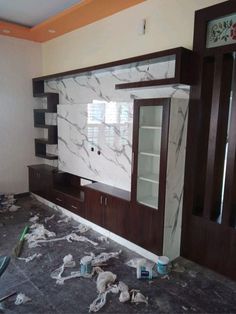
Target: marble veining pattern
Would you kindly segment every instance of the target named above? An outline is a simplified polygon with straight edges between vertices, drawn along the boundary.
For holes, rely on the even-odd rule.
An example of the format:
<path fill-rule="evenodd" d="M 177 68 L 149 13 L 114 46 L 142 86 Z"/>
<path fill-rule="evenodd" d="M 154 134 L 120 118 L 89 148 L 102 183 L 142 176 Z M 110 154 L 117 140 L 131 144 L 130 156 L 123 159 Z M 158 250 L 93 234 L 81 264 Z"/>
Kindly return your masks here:
<path fill-rule="evenodd" d="M 90 108 L 90 104 L 67 106 L 69 105 L 58 105 L 58 128 L 59 132 L 58 136 L 59 162 L 59 168 L 64 171 L 75 173 L 83 177 L 128 190 L 131 188 L 131 163 L 132 141 L 132 113 L 133 107 L 132 103 L 119 103 L 114 105 L 119 115 L 109 117 L 109 103 L 105 104 L 98 103 L 98 105 Z M 115 122 L 116 118 L 120 117 L 120 107 L 125 108 L 126 114 L 123 123 L 107 123 L 105 119 L 114 119 Z M 99 118 L 89 116 L 93 109 L 97 111 L 99 106 L 101 109 L 106 109 L 102 120 Z M 100 112 L 94 112 L 100 116 Z"/>
<path fill-rule="evenodd" d="M 182 210 L 183 186 L 186 136 L 188 109 L 189 87 L 177 85 L 164 87 L 155 87 L 125 90 L 116 90 L 114 85 L 124 83 L 146 80 L 172 77 L 174 73 L 174 60 L 145 66 L 136 65 L 123 70 L 112 70 L 101 73 L 90 73 L 69 78 L 52 80 L 45 82 L 45 91 L 59 92 L 60 98 L 60 104 L 58 108 L 58 126 L 59 130 L 58 147 L 59 158 L 58 162 L 60 170 L 69 172 L 111 185 L 130 191 L 131 183 L 132 128 L 133 110 L 132 105 L 134 99 L 157 98 L 172 97 L 170 119 L 166 196 L 164 231 L 164 253 L 173 258 L 179 255 L 180 245 Z M 124 137 L 115 127 L 109 127 L 102 118 L 94 122 L 92 134 L 88 135 L 88 116 L 87 105 L 97 102 L 110 104 L 115 102 L 117 107 L 122 103 L 127 103 L 130 121 L 126 125 L 126 132 Z M 105 130 L 117 137 L 112 146 L 105 141 Z M 99 129 L 102 135 L 96 139 L 95 134 Z M 101 150 L 101 155 L 97 158 L 97 150 Z M 119 145 L 124 139 L 126 144 Z M 94 152 L 90 151 L 93 146 Z"/>
<path fill-rule="evenodd" d="M 184 180 L 185 155 L 186 145 L 187 126 L 188 108 L 188 100 L 182 99 L 175 99 L 173 98 L 171 102 L 170 127 L 169 130 L 168 156 L 166 196 L 164 230 L 164 254 L 166 254 L 172 259 L 179 256 L 180 250 L 181 229 L 182 217 L 183 188 Z"/>

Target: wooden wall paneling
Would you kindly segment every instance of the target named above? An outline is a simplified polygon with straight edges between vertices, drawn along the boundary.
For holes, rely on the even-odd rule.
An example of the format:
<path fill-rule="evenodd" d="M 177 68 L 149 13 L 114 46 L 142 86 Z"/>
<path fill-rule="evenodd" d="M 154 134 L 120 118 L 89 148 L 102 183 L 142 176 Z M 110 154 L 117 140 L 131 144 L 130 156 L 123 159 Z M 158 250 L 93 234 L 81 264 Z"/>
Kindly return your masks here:
<path fill-rule="evenodd" d="M 229 142 L 228 151 L 228 156 L 226 172 L 225 192 L 224 199 L 224 203 L 222 217 L 222 223 L 227 226 L 230 225 L 234 227 L 235 218 L 236 204 L 236 164 L 236 64 L 234 64 L 234 72 L 232 88 L 232 94 L 233 96 L 232 101 L 231 118 L 229 132 L 229 137 L 228 144 Z"/>
<path fill-rule="evenodd" d="M 228 113 L 229 111 L 230 96 L 232 77 L 232 71 L 233 59 L 231 55 L 217 55 L 215 59 L 215 67 L 213 89 L 209 135 L 209 141 L 207 155 L 206 183 L 205 186 L 204 213 L 205 218 L 216 220 L 220 215 L 223 172 L 225 152 L 225 147 L 227 139 Z"/>
<path fill-rule="evenodd" d="M 195 193 L 193 203 L 192 214 L 201 216 L 203 212 L 205 191 L 204 192 L 206 176 L 207 156 L 204 152 L 206 152 L 208 148 L 208 139 L 210 115 L 211 109 L 212 95 L 214 67 L 214 58 L 204 58 L 203 62 L 202 77 L 202 83 L 201 95 L 200 97 L 201 101 L 191 106 L 191 111 L 189 116 L 193 118 L 190 123 L 191 125 L 194 118 L 194 127 L 196 127 L 196 131 L 195 138 L 192 139 L 191 149 L 194 149 L 194 146 L 196 146 L 197 153 L 196 154 L 196 162 L 195 167 L 195 174 L 194 179 Z M 194 114 L 192 114 L 192 110 L 194 110 Z"/>
<path fill-rule="evenodd" d="M 104 218 L 103 207 L 103 197 L 102 193 L 92 190 L 86 189 L 85 193 L 86 211 L 85 216 L 86 214 L 86 219 L 90 220 L 90 221 L 103 227 L 104 225 L 104 221 L 103 216 Z"/>
<path fill-rule="evenodd" d="M 236 280 L 236 231 L 232 221 L 235 216 L 236 182 L 235 175 L 236 132 L 235 127 L 236 115 L 234 99 L 231 118 L 231 122 L 229 139 L 229 148 L 227 164 L 222 223 L 216 221 L 220 211 L 219 207 L 222 184 L 222 177 L 229 109 L 229 97 L 231 84 L 233 64 L 232 52 L 236 51 L 236 44 L 206 49 L 206 31 L 208 22 L 220 17 L 229 15 L 236 12 L 236 1 L 229 1 L 198 11 L 195 15 L 194 38 L 193 48 L 198 57 L 199 64 L 195 69 L 198 74 L 197 84 L 193 85 L 190 91 L 189 114 L 185 176 L 181 249 L 181 255 L 230 277 Z M 204 134 L 204 143 L 201 144 L 201 134 Z M 208 166 L 203 165 L 201 170 L 201 160 Z M 204 199 L 204 210 L 202 215 L 203 201 Z M 206 183 L 201 188 L 206 177 Z M 203 75 L 205 70 L 207 75 Z"/>
<path fill-rule="evenodd" d="M 128 201 L 105 195 L 104 196 L 104 227 L 114 233 L 126 238 L 128 237 L 128 221 L 127 216 L 128 218 L 129 205 L 130 205 Z"/>

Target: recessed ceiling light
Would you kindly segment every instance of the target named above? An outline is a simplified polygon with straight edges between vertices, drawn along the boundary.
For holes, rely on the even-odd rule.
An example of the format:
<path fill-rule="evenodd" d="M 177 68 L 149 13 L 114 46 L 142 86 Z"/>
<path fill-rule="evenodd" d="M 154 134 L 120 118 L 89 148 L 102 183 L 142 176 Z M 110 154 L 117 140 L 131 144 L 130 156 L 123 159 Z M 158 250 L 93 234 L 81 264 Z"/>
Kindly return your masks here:
<path fill-rule="evenodd" d="M 55 33 L 57 31 L 53 29 L 48 29 L 48 32 L 51 33 Z"/>
<path fill-rule="evenodd" d="M 8 29 L 4 29 L 3 28 L 2 33 L 9 34 L 11 31 Z"/>

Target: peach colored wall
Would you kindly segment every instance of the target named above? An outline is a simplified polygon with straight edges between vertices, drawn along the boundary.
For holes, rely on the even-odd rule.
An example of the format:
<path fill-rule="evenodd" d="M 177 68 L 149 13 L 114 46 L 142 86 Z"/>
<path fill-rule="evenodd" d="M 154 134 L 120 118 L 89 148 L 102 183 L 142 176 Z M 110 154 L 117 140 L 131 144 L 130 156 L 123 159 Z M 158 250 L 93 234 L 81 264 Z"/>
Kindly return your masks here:
<path fill-rule="evenodd" d="M 194 21 L 194 12 L 199 9 L 222 2 L 222 0 L 147 0 L 147 1 L 125 10 L 111 16 L 42 44 L 43 62 L 43 74 L 49 74 L 93 65 L 121 59 L 134 56 L 180 46 L 188 48 L 192 47 Z M 147 29 L 145 35 L 139 35 L 138 30 L 140 22 L 145 18 L 147 19 Z"/>
<path fill-rule="evenodd" d="M 36 105 L 36 102 L 32 95 L 32 77 L 40 75 L 42 69 L 41 60 L 41 48 L 39 43 L 35 43 L 25 40 L 1 36 L 0 34 L 0 129 L 0 193 L 22 193 L 28 191 L 28 172 L 27 165 L 41 163 L 42 160 L 35 157 L 34 152 L 34 137 L 40 137 L 39 130 L 34 128 L 33 121 L 33 109 Z"/>

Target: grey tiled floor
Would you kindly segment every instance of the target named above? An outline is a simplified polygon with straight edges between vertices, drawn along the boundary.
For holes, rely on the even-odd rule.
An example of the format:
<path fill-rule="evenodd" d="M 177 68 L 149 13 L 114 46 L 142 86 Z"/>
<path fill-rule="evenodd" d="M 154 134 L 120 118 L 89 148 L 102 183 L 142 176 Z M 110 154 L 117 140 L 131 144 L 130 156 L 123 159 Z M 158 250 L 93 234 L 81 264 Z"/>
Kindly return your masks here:
<path fill-rule="evenodd" d="M 59 241 L 61 242 L 47 243 L 43 244 L 39 247 L 31 249 L 25 243 L 22 256 L 26 257 L 35 253 L 41 253 L 42 257 L 28 263 L 12 258 L 10 265 L 6 271 L 0 279 L 0 297 L 12 291 L 23 292 L 33 301 L 18 306 L 14 305 L 15 296 L 4 303 L 5 313 L 62 313 L 66 314 L 81 313 L 88 313 L 89 305 L 97 297 L 96 286 L 96 276 L 92 279 L 73 279 L 68 281 L 63 285 L 56 285 L 55 280 L 50 278 L 50 273 L 61 265 L 63 257 L 68 254 L 72 254 L 77 265 L 73 270 L 79 269 L 79 261 L 88 251 L 97 254 L 104 251 L 109 252 L 123 249 L 119 259 L 110 260 L 104 270 L 109 270 L 116 274 L 118 279 L 123 281 L 131 288 L 140 289 L 143 294 L 149 298 L 149 305 L 142 304 L 120 303 L 116 294 L 108 294 L 106 305 L 101 309 L 99 313 L 236 313 L 236 283 L 182 258 L 175 262 L 184 267 L 184 272 L 170 272 L 170 280 L 158 278 L 151 281 L 143 281 L 137 280 L 135 270 L 125 265 L 126 261 L 138 255 L 112 241 L 108 244 L 102 243 L 97 248 L 88 243 Z M 44 223 L 44 218 L 53 214 L 53 210 L 28 197 L 17 201 L 21 206 L 20 210 L 14 213 L 0 213 L 0 255 L 11 254 L 13 248 L 22 229 L 32 216 L 36 213 L 40 213 L 40 220 L 48 230 L 55 232 L 57 236 L 63 236 L 69 234 L 77 223 L 72 221 L 68 223 L 57 223 L 61 216 L 57 212 L 53 220 Z M 99 235 L 90 229 L 85 235 L 96 242 Z"/>

